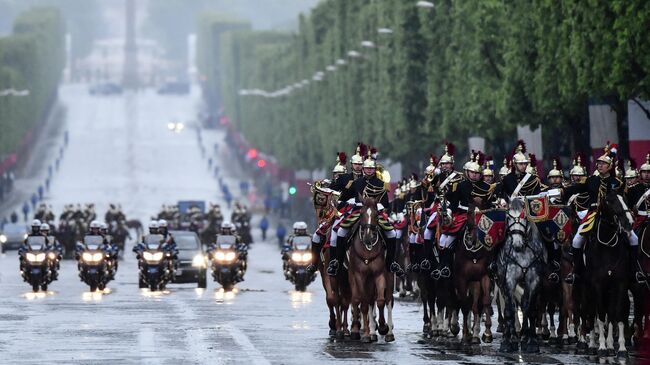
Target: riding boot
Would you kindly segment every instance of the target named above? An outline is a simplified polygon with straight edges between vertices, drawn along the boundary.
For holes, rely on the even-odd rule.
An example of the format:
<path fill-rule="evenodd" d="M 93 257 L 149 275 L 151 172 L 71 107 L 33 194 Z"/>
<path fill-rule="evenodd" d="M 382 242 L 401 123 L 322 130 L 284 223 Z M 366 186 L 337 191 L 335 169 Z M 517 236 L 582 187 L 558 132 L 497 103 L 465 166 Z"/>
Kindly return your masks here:
<path fill-rule="evenodd" d="M 320 258 L 320 253 L 322 248 L 322 244 L 321 243 L 317 243 L 312 241 L 311 250 L 312 258 L 311 263 L 307 266 L 306 270 L 310 275 L 314 274 L 317 270 L 317 265 Z"/>
<path fill-rule="evenodd" d="M 630 255 L 630 266 L 632 275 L 634 279 L 637 283 L 641 284 L 645 283 L 647 279 L 644 272 L 642 271 L 638 262 L 638 255 L 639 245 L 635 246 L 631 246 Z"/>
<path fill-rule="evenodd" d="M 341 266 L 343 261 L 343 257 L 342 257 L 345 253 L 345 237 L 337 237 L 337 246 L 330 246 L 330 261 L 328 265 L 327 272 L 328 276 L 336 276 L 338 272 L 339 267 Z"/>
<path fill-rule="evenodd" d="M 407 267 L 406 270 L 414 273 L 419 273 L 421 269 L 420 264 L 422 258 L 421 254 L 422 248 L 421 250 L 421 245 L 415 244 L 409 244 L 409 252 L 410 260 L 411 264 L 410 267 Z"/>
<path fill-rule="evenodd" d="M 578 248 L 572 247 L 571 250 L 571 254 L 573 262 L 573 273 L 569 274 L 565 279 L 565 282 L 572 284 L 575 282 L 576 277 L 583 277 L 584 271 L 584 263 L 583 252 L 582 248 Z"/>
<path fill-rule="evenodd" d="M 395 274 L 400 277 L 404 274 L 404 272 L 400 265 L 395 261 L 396 245 L 397 245 L 396 238 L 387 238 L 386 241 L 387 250 L 386 253 L 386 265 L 389 271 Z"/>
<path fill-rule="evenodd" d="M 560 249 L 553 247 L 548 251 L 548 263 L 547 267 L 548 273 L 548 278 L 549 282 L 554 283 L 559 283 L 559 277 L 560 265 L 559 261 Z"/>

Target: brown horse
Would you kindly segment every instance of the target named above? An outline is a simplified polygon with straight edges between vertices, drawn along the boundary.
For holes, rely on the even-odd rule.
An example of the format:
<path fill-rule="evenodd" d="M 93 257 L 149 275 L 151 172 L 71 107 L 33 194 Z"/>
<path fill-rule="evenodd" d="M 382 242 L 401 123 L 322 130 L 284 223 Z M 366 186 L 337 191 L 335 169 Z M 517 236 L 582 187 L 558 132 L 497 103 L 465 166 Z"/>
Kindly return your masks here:
<path fill-rule="evenodd" d="M 326 265 L 330 260 L 330 250 L 324 249 L 318 259 L 317 265 L 326 295 L 326 301 L 329 311 L 330 316 L 329 323 L 329 334 L 330 338 L 336 338 L 340 340 L 349 335 L 348 322 L 348 313 L 351 297 L 351 293 L 350 286 L 347 279 L 347 271 L 343 266 L 336 277 L 329 276 L 326 271 Z M 329 242 L 329 237 L 331 230 L 327 228 L 328 236 L 321 235 L 321 242 Z"/>
<path fill-rule="evenodd" d="M 490 343 L 494 340 L 491 328 L 491 295 L 492 284 L 488 274 L 488 264 L 492 261 L 493 253 L 482 244 L 476 240 L 474 232 L 476 224 L 467 224 L 460 235 L 461 241 L 457 243 L 453 272 L 453 279 L 455 291 L 460 303 L 463 316 L 463 341 L 467 343 L 476 344 L 480 343 L 479 335 L 481 318 L 485 313 L 486 325 L 483 337 L 483 342 Z M 469 320 L 470 310 L 473 317 L 473 322 L 471 334 L 469 327 Z M 475 216 L 471 215 L 468 220 L 473 222 Z"/>
<path fill-rule="evenodd" d="M 353 320 L 351 334 L 352 338 L 360 337 L 363 342 L 367 343 L 371 342 L 370 323 L 369 311 L 373 310 L 373 307 L 376 303 L 379 314 L 378 325 L 379 334 L 386 335 L 390 329 L 386 322 L 384 311 L 386 303 L 386 297 L 387 279 L 385 263 L 385 251 L 378 221 L 377 205 L 375 199 L 365 197 L 358 225 L 352 232 L 353 236 L 349 254 L 349 279 L 352 291 L 352 310 Z M 363 320 L 363 335 L 360 336 L 361 315 Z"/>

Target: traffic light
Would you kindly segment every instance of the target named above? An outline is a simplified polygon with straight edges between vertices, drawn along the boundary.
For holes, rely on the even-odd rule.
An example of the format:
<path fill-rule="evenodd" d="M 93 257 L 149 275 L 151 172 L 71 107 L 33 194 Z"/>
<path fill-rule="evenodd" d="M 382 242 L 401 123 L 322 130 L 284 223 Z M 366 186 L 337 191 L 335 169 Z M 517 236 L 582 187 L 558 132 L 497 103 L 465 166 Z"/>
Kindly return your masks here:
<path fill-rule="evenodd" d="M 260 159 L 259 161 L 258 159 L 257 166 L 260 168 L 264 168 L 266 165 L 266 161 L 262 159 Z"/>
<path fill-rule="evenodd" d="M 250 159 L 255 159 L 257 157 L 258 153 L 256 149 L 252 148 L 250 149 L 249 149 L 247 153 L 247 157 Z"/>
<path fill-rule="evenodd" d="M 289 187 L 288 192 L 291 195 L 295 195 L 297 192 L 297 188 L 293 185 Z"/>

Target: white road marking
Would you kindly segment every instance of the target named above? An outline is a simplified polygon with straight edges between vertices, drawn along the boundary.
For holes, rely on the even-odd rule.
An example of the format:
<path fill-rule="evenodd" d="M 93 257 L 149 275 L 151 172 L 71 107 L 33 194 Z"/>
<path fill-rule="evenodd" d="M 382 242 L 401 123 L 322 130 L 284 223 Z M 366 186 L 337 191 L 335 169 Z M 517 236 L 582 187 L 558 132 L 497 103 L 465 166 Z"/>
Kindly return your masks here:
<path fill-rule="evenodd" d="M 250 358 L 253 364 L 258 365 L 269 365 L 272 363 L 265 358 L 263 354 L 253 345 L 248 336 L 233 324 L 228 324 L 221 327 L 227 331 L 233 339 L 244 351 Z"/>

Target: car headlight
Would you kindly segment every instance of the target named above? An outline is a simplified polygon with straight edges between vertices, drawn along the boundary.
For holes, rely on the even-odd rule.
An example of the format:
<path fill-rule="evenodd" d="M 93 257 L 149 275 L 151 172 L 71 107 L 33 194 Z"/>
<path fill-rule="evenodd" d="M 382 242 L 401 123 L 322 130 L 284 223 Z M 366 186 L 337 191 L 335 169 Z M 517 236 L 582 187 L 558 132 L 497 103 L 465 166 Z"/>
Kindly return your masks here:
<path fill-rule="evenodd" d="M 163 256 L 163 252 L 157 252 L 153 253 L 145 251 L 143 254 L 144 259 L 148 261 L 158 261 L 162 260 Z"/>
<path fill-rule="evenodd" d="M 202 254 L 198 254 L 193 258 L 192 265 L 194 267 L 204 267 L 205 265 L 205 260 L 203 255 Z"/>
<path fill-rule="evenodd" d="M 31 262 L 41 262 L 45 260 L 46 256 L 46 254 L 44 253 L 36 253 L 38 254 L 31 253 L 27 253 L 26 255 L 26 259 Z"/>
<path fill-rule="evenodd" d="M 0 243 L 5 243 L 7 241 L 7 237 L 4 235 L 0 235 Z"/>

